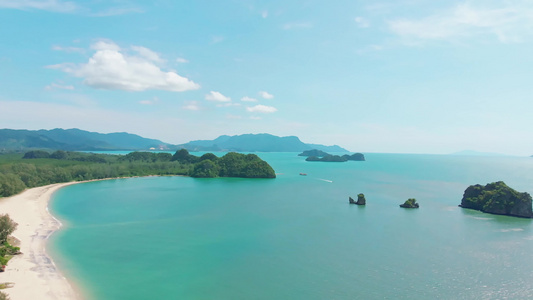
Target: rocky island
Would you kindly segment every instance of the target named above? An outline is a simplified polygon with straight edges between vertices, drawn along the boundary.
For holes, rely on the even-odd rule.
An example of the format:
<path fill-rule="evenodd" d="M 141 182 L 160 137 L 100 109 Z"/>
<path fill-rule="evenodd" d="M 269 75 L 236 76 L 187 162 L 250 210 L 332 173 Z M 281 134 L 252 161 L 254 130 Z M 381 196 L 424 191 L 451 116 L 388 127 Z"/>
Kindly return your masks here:
<path fill-rule="evenodd" d="M 414 198 L 411 198 L 407 200 L 402 204 L 400 204 L 400 207 L 405 208 L 419 208 L 419 205 Z"/>
<path fill-rule="evenodd" d="M 350 204 L 363 205 L 363 206 L 366 205 L 366 200 L 364 194 L 360 193 L 359 195 L 358 193 L 358 198 L 356 202 L 352 197 L 349 197 L 349 202 Z"/>
<path fill-rule="evenodd" d="M 469 186 L 465 191 L 461 202 L 460 207 L 478 210 L 487 213 L 528 218 L 533 218 L 532 203 L 532 198 L 530 194 L 526 193 L 521 193 L 509 187 L 502 181 L 497 181 L 499 182 L 490 183 L 484 186 L 478 184 Z"/>

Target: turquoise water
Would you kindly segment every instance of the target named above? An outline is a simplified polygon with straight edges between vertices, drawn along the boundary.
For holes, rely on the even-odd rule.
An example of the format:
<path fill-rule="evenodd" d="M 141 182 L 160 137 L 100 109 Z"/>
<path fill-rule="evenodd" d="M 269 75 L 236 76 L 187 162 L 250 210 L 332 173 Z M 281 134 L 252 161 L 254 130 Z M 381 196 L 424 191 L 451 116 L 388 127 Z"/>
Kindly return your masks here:
<path fill-rule="evenodd" d="M 366 154 L 367 162 L 326 163 L 306 162 L 294 153 L 267 153 L 259 155 L 270 163 L 279 175 L 276 179 L 196 179 L 184 177 L 151 177 L 102 181 L 69 186 L 57 191 L 50 208 L 67 226 L 54 235 L 50 244 L 53 257 L 69 277 L 76 278 L 91 299 L 516 299 L 533 298 L 533 220 L 485 214 L 457 207 L 467 185 L 502 180 L 519 191 L 533 192 L 533 159 L 509 157 L 471 157 L 431 155 Z M 348 196 L 356 197 L 357 193 L 365 193 L 367 207 L 348 205 Z M 417 210 L 402 209 L 397 206 L 413 196 L 422 206 Z"/>

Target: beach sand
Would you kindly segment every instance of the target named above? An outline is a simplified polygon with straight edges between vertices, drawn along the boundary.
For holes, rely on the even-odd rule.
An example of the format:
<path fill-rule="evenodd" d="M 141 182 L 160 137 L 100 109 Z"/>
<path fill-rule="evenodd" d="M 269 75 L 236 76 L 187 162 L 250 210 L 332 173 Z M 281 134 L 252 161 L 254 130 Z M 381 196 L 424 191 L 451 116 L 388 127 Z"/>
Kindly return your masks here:
<path fill-rule="evenodd" d="M 46 253 L 45 246 L 50 235 L 61 227 L 61 223 L 48 212 L 48 204 L 53 193 L 59 188 L 79 182 L 72 182 L 51 185 L 29 189 L 15 196 L 0 199 L 0 214 L 8 213 L 13 220 L 18 223 L 18 229 L 12 234 L 21 242 L 20 246 L 22 254 L 14 256 L 9 262 L 5 272 L 0 273 L 0 283 L 14 283 L 14 287 L 1 290 L 9 295 L 11 300 L 21 300 L 38 299 L 42 300 L 55 299 L 83 299 L 80 295 L 60 272 L 51 259 Z"/>

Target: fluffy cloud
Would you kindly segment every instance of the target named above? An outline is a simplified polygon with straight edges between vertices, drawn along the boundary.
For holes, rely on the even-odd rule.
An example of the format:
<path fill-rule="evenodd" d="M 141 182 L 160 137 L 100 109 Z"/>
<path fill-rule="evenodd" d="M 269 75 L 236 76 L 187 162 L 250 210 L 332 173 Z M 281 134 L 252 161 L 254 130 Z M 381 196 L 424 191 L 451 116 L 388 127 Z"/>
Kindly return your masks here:
<path fill-rule="evenodd" d="M 458 5 L 451 10 L 416 20 L 395 20 L 389 22 L 389 26 L 392 31 L 398 35 L 406 39 L 417 40 L 451 40 L 479 35 L 495 35 L 500 42 L 520 42 L 524 36 L 530 35 L 533 28 L 533 5 L 518 1 L 510 1 L 508 6 L 497 8 L 477 8 L 472 6 L 467 3 Z"/>
<path fill-rule="evenodd" d="M 205 99 L 210 101 L 225 102 L 230 102 L 231 100 L 231 98 L 225 96 L 219 92 L 214 91 L 210 91 L 210 93 L 205 96 Z"/>
<path fill-rule="evenodd" d="M 142 57 L 146 59 L 155 63 L 161 64 L 165 62 L 164 60 L 160 58 L 159 54 L 147 48 L 140 46 L 132 46 L 131 48 L 135 51 Z"/>
<path fill-rule="evenodd" d="M 246 102 L 255 102 L 259 101 L 257 99 L 246 96 L 244 97 L 243 98 L 242 96 L 241 101 Z"/>
<path fill-rule="evenodd" d="M 155 63 L 163 63 L 158 54 L 145 47 L 135 46 L 131 48 L 138 54 L 136 55 L 130 55 L 124 51 L 117 45 L 111 41 L 106 41 L 102 40 L 93 44 L 91 48 L 96 51 L 86 64 L 73 64 L 67 63 L 49 66 L 47 68 L 60 69 L 65 72 L 84 79 L 84 84 L 96 88 L 101 89 L 135 91 L 156 90 L 162 90 L 178 92 L 197 89 L 201 87 L 192 81 L 179 75 L 173 71 L 166 72 L 160 69 Z"/>
<path fill-rule="evenodd" d="M 179 57 L 181 58 L 177 58 L 176 61 L 176 62 L 181 63 L 188 63 L 189 61 L 187 59 L 183 58 Z"/>
<path fill-rule="evenodd" d="M 248 107 L 245 109 L 249 112 L 264 113 L 273 113 L 277 111 L 276 107 L 261 105 L 260 104 L 252 107 Z"/>
<path fill-rule="evenodd" d="M 260 91 L 259 94 L 262 98 L 267 99 L 271 99 L 275 97 L 271 94 L 265 91 Z"/>
<path fill-rule="evenodd" d="M 57 12 L 61 12 L 65 13 L 72 12 L 78 10 L 78 6 L 74 2 L 57 0 L 0 0 L 0 8 L 4 8 L 19 9 L 23 10 L 26 9 L 36 9 Z"/>

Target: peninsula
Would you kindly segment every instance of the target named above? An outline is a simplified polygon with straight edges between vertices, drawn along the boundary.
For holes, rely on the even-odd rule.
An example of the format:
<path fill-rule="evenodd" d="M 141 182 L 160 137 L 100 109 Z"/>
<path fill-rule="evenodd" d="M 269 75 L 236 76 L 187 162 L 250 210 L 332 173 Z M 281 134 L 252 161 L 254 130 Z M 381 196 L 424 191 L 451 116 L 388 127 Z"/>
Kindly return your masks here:
<path fill-rule="evenodd" d="M 532 203 L 532 198 L 530 194 L 526 193 L 521 193 L 509 187 L 502 181 L 498 181 L 483 186 L 478 184 L 469 186 L 465 191 L 461 202 L 460 207 L 478 210 L 487 213 L 519 217 L 528 218 L 533 218 Z"/>
<path fill-rule="evenodd" d="M 5 197 L 17 194 L 28 188 L 43 186 L 55 183 L 124 177 L 129 177 L 158 175 L 162 176 L 178 175 L 196 177 L 230 177 L 253 178 L 276 178 L 275 173 L 271 166 L 254 154 L 242 154 L 231 152 L 226 154 L 220 158 L 210 152 L 199 157 L 192 155 L 185 149 L 180 149 L 173 155 L 169 153 L 139 152 L 132 152 L 126 155 L 116 155 L 73 152 L 58 150 L 52 153 L 41 150 L 28 151 L 24 155 L 15 153 L 0 155 L 0 197 Z"/>

